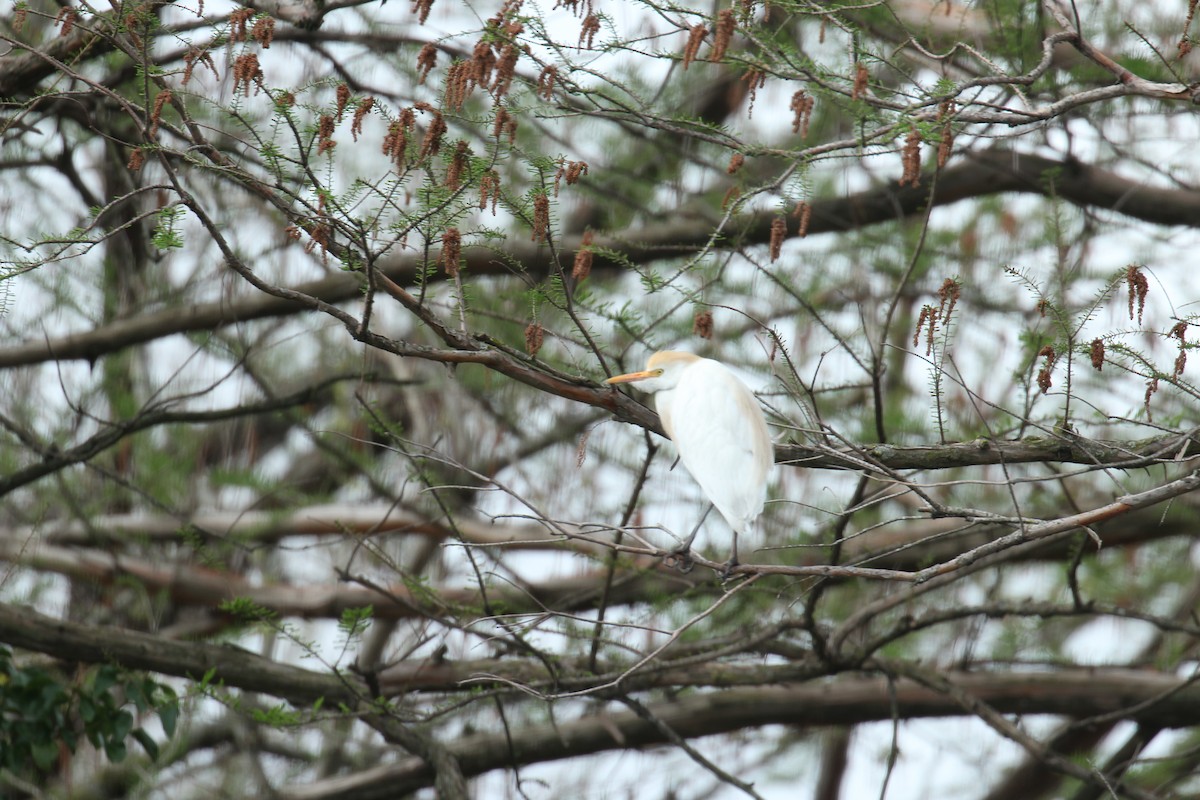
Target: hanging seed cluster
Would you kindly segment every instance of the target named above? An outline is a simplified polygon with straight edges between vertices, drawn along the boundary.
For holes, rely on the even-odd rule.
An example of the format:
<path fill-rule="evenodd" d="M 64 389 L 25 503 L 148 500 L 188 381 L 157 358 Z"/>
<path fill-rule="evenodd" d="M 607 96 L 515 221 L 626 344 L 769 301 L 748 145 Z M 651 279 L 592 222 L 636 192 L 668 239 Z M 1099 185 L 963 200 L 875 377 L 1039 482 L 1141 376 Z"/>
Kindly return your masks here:
<path fill-rule="evenodd" d="M 357 141 L 359 136 L 363 131 L 363 121 L 371 110 L 373 109 L 376 102 L 374 98 L 368 96 L 359 101 L 352 119 L 351 132 L 353 140 Z"/>
<path fill-rule="evenodd" d="M 815 106 L 815 99 L 804 90 L 800 90 L 794 93 L 789 106 L 793 114 L 793 133 L 797 133 L 803 138 L 807 138 L 811 121 L 812 113 Z"/>
<path fill-rule="evenodd" d="M 586 162 L 580 161 L 569 161 L 564 158 L 559 160 L 559 165 L 554 178 L 554 194 L 556 198 L 559 194 L 560 184 L 564 179 L 568 186 L 574 185 L 584 176 L 588 173 L 588 166 Z"/>
<path fill-rule="evenodd" d="M 1137 323 L 1141 326 L 1147 297 L 1149 290 L 1149 281 L 1139 265 L 1129 265 L 1126 270 L 1126 281 L 1128 289 L 1128 301 L 1129 317 L 1132 322 L 1134 318 L 1136 304 L 1136 315 Z"/>
<path fill-rule="evenodd" d="M 861 61 L 855 64 L 855 73 L 851 93 L 851 99 L 856 100 L 864 95 L 868 87 L 869 77 L 869 73 L 866 67 Z"/>
<path fill-rule="evenodd" d="M 922 142 L 922 134 L 917 130 L 912 128 L 907 135 L 902 150 L 902 175 L 898 182 L 900 186 L 918 187 L 920 183 L 920 170 L 921 166 L 920 155 L 920 146 Z"/>
<path fill-rule="evenodd" d="M 742 80 L 746 83 L 749 99 L 747 114 L 748 118 L 752 118 L 754 105 L 757 98 L 757 90 L 765 86 L 766 80 L 766 74 L 758 69 L 751 68 L 742 76 Z"/>
<path fill-rule="evenodd" d="M 251 52 L 242 54 L 235 58 L 232 69 L 233 79 L 233 93 L 237 93 L 240 86 L 244 91 L 244 96 L 249 98 L 252 84 L 262 90 L 264 77 L 257 54 Z"/>
<path fill-rule="evenodd" d="M 733 9 L 724 9 L 719 12 L 710 57 L 711 61 L 720 61 L 724 56 L 736 30 L 736 22 Z"/>
<path fill-rule="evenodd" d="M 1168 334 L 1170 338 L 1174 338 L 1178 340 L 1178 351 L 1174 364 L 1172 377 L 1177 378 L 1182 375 L 1186 366 L 1187 357 L 1186 348 L 1186 331 L 1189 324 L 1184 321 L 1180 321 L 1172 328 Z"/>
<path fill-rule="evenodd" d="M 1058 356 L 1052 345 L 1044 345 L 1038 353 L 1038 358 L 1044 358 L 1044 361 L 1038 373 L 1036 380 L 1037 385 L 1042 394 L 1046 394 L 1052 386 L 1052 380 L 1051 375 Z"/>
<path fill-rule="evenodd" d="M 937 293 L 939 305 L 926 304 L 922 308 L 915 326 L 912 342 L 914 348 L 919 345 L 922 332 L 924 332 L 926 341 L 925 354 L 928 358 L 932 353 L 934 338 L 939 327 L 944 327 L 950 324 L 952 316 L 962 292 L 962 285 L 956 278 L 946 278 Z"/>
<path fill-rule="evenodd" d="M 151 124 L 147 136 L 152 139 L 156 137 L 159 129 L 162 110 L 166 104 L 172 100 L 172 93 L 168 90 L 163 90 L 157 96 L 151 114 L 150 120 Z"/>
<path fill-rule="evenodd" d="M 812 215 L 812 205 L 805 201 L 799 201 L 792 213 L 799 221 L 799 225 L 797 235 L 801 238 L 806 237 L 808 233 Z"/>
<path fill-rule="evenodd" d="M 696 60 L 701 45 L 708 34 L 708 29 L 703 23 L 699 23 L 689 28 L 689 35 L 683 51 L 682 58 L 683 69 L 686 71 L 692 62 Z"/>
<path fill-rule="evenodd" d="M 531 356 L 536 356 L 540 350 L 544 341 L 544 327 L 539 323 L 534 322 L 527 325 L 524 333 L 526 350 Z"/>
<path fill-rule="evenodd" d="M 786 219 L 781 216 L 777 216 L 772 221 L 770 231 L 770 237 L 769 254 L 771 263 L 777 261 L 780 256 L 782 245 L 787 234 Z"/>
<path fill-rule="evenodd" d="M 182 81 L 182 86 L 186 87 L 192 78 L 195 67 L 197 63 L 207 66 L 215 78 L 219 78 L 219 74 L 211 54 L 208 50 L 199 48 L 191 48 L 184 56 L 184 60 L 185 66 Z"/>
<path fill-rule="evenodd" d="M 1192 41 L 1189 35 L 1189 30 L 1195 16 L 1198 4 L 1200 4 L 1200 0 L 1189 0 L 1187 12 L 1180 39 L 1177 47 L 1179 58 L 1184 58 L 1190 53 L 1193 47 Z"/>
<path fill-rule="evenodd" d="M 533 230 L 531 240 L 538 242 L 544 242 L 548 236 L 550 224 L 550 207 L 549 196 L 543 192 L 536 192 L 533 197 Z"/>
<path fill-rule="evenodd" d="M 1140 265 L 1128 265 L 1124 276 L 1127 292 L 1128 314 L 1131 321 L 1136 320 L 1140 326 L 1143 320 L 1149 289 L 1149 281 Z M 1186 369 L 1188 344 L 1186 338 L 1189 322 L 1180 319 L 1166 332 L 1166 339 L 1177 341 L 1177 350 L 1170 377 L 1171 381 L 1180 378 Z M 1090 344 L 1088 352 L 1092 367 L 1098 371 L 1102 371 L 1107 355 L 1107 348 L 1103 338 L 1096 338 Z M 1155 375 L 1148 379 L 1144 399 L 1144 407 L 1148 420 L 1152 420 L 1150 402 L 1159 387 L 1159 376 Z"/>
<path fill-rule="evenodd" d="M 458 276 L 461 259 L 461 246 L 462 242 L 460 230 L 455 227 L 450 227 L 442 234 L 440 262 L 444 269 L 447 276 L 453 278 Z"/>
<path fill-rule="evenodd" d="M 581 239 L 580 246 L 575 255 L 572 271 L 572 277 L 577 282 L 581 282 L 589 276 L 592 268 L 593 260 L 593 250 L 594 232 L 589 228 L 584 233 Z"/>
<path fill-rule="evenodd" d="M 951 99 L 946 99 L 939 105 L 938 120 L 941 125 L 936 162 L 939 169 L 943 168 L 951 156 L 954 138 L 954 133 L 951 122 L 956 111 L 956 103 Z"/>

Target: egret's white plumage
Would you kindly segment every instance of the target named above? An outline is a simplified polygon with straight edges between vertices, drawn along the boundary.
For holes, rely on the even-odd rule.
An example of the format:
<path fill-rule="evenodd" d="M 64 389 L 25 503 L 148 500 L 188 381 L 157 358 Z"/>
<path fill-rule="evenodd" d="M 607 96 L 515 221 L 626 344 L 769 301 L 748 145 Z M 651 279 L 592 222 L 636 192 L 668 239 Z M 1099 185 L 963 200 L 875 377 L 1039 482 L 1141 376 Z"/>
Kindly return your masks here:
<path fill-rule="evenodd" d="M 651 356 L 644 371 L 616 376 L 607 380 L 606 384 L 635 383 L 642 389 L 655 394 L 655 405 L 667 434 L 674 443 L 684 466 L 734 531 L 733 563 L 737 563 L 737 536 L 748 536 L 765 503 L 768 476 L 773 464 L 773 449 L 763 413 L 752 392 L 724 364 L 686 352 L 660 351 Z"/>

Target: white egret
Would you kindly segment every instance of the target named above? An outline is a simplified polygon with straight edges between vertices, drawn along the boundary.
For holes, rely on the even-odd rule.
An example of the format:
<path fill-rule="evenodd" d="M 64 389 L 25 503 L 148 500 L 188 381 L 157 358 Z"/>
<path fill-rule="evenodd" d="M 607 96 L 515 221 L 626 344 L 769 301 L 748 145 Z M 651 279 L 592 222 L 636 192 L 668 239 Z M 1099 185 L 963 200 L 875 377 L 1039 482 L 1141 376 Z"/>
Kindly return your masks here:
<path fill-rule="evenodd" d="M 683 465 L 733 530 L 733 553 L 726 569 L 738 564 L 738 536 L 751 536 L 753 523 L 763 510 L 769 473 L 773 465 L 773 449 L 763 413 L 753 394 L 737 376 L 721 363 L 686 352 L 660 351 L 650 357 L 644 371 L 610 377 L 604 384 L 636 383 L 638 387 L 655 395 L 655 405 L 667 435 L 675 445 Z M 696 534 L 695 530 L 678 550 L 688 564 L 687 553 Z"/>

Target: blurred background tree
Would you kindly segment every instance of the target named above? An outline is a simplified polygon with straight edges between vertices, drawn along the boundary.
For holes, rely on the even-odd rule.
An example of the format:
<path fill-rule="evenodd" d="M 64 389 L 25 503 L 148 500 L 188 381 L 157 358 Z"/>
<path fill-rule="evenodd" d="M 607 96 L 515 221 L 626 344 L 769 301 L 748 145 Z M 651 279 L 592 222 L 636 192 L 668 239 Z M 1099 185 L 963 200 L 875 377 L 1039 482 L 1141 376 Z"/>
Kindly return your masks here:
<path fill-rule="evenodd" d="M 0 209 L 0 495 L 0 671 L 0 737 L 31 756 L 0 761 L 5 796 L 343 797 L 531 797 L 1175 797 L 1197 792 L 1197 412 L 1200 400 L 1188 369 L 1200 284 L 1185 259 L 1200 241 L 1195 3 L 939 2 L 671 4 L 601 0 L 466 2 L 53 3 L 20 1 L 0 19 Z M 778 462 L 758 541 L 742 544 L 743 567 L 721 580 L 730 534 L 716 514 L 706 520 L 695 571 L 674 571 L 663 558 L 700 520 L 705 504 L 640 396 L 599 385 L 659 349 L 687 349 L 733 365 L 767 408 Z"/>

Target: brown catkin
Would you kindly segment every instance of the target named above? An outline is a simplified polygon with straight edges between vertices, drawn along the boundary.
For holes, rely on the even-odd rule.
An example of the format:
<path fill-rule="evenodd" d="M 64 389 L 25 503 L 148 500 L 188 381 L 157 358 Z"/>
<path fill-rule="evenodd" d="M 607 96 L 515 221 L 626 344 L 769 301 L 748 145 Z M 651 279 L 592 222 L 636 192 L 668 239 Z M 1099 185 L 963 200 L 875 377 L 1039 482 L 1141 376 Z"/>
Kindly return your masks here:
<path fill-rule="evenodd" d="M 391 157 L 397 168 L 403 168 L 406 162 L 409 137 L 415 124 L 415 111 L 411 108 L 404 108 L 400 113 L 397 120 L 389 124 L 388 132 L 384 139 L 382 150 L 383 154 Z"/>
<path fill-rule="evenodd" d="M 320 117 L 318 124 L 318 145 L 317 154 L 321 155 L 335 147 L 336 143 L 332 138 L 335 127 L 335 118 L 331 115 L 324 115 Z"/>
<path fill-rule="evenodd" d="M 424 159 L 427 155 L 437 155 L 440 150 L 443 138 L 448 129 L 443 116 L 440 112 L 433 110 L 433 118 L 430 122 L 421 146 L 420 158 Z"/>
<path fill-rule="evenodd" d="M 920 132 L 915 129 L 908 131 L 902 151 L 902 161 L 903 171 L 898 185 L 916 187 L 920 185 L 920 147 L 922 140 Z"/>
<path fill-rule="evenodd" d="M 686 71 L 692 62 L 696 59 L 700 45 L 707 36 L 708 31 L 705 25 L 701 24 L 697 24 L 689 29 L 689 36 L 682 55 L 682 59 L 683 69 Z"/>
<path fill-rule="evenodd" d="M 369 96 L 362 99 L 356 107 L 351 126 L 351 131 L 354 141 L 357 141 L 358 137 L 362 132 L 363 121 L 376 102 L 374 97 Z"/>
<path fill-rule="evenodd" d="M 419 24 L 424 24 L 429 16 L 433 2 L 433 0 L 413 0 L 411 8 L 412 12 L 417 14 Z"/>
<path fill-rule="evenodd" d="M 150 119 L 151 125 L 148 134 L 149 138 L 153 138 L 157 135 L 159 128 L 162 110 L 167 103 L 172 99 L 172 93 L 168 90 L 163 90 L 157 95 Z"/>
<path fill-rule="evenodd" d="M 777 216 L 772 220 L 770 231 L 770 262 L 776 262 L 780 256 L 782 246 L 787 234 L 786 220 L 781 216 Z"/>
<path fill-rule="evenodd" d="M 952 99 L 946 99 L 939 105 L 938 119 L 942 124 L 938 145 L 937 158 L 936 164 L 939 169 L 943 168 L 951 155 L 954 138 L 954 132 L 951 124 L 951 120 L 956 110 L 956 104 Z"/>
<path fill-rule="evenodd" d="M 491 81 L 496 62 L 496 56 L 490 44 L 481 39 L 474 47 L 470 61 L 471 69 L 469 73 L 472 85 L 485 87 L 489 85 Z"/>
<path fill-rule="evenodd" d="M 501 50 L 495 68 L 495 73 L 491 90 L 496 100 L 500 100 L 507 95 L 515 75 L 517 65 L 521 51 L 515 43 L 507 43 Z M 521 32 L 519 26 L 513 30 L 517 33 Z"/>
<path fill-rule="evenodd" d="M 719 12 L 710 58 L 714 62 L 719 61 L 723 58 L 736 30 L 735 12 L 731 9 L 724 9 Z"/>
<path fill-rule="evenodd" d="M 855 100 L 861 97 L 865 92 L 868 86 L 869 76 L 868 70 L 863 63 L 859 62 L 855 66 L 855 75 L 852 88 L 851 99 Z"/>
<path fill-rule="evenodd" d="M 793 113 L 793 133 L 799 133 L 802 138 L 807 138 L 812 114 L 815 103 L 815 99 L 807 94 L 803 89 L 794 93 L 790 105 L 790 109 Z"/>
<path fill-rule="evenodd" d="M 1128 265 L 1126 272 L 1126 279 L 1128 286 L 1128 300 L 1130 321 L 1134 319 L 1135 305 L 1136 303 L 1136 316 L 1138 324 L 1142 324 L 1143 314 L 1149 289 L 1149 282 L 1139 265 Z"/>
<path fill-rule="evenodd" d="M 275 27 L 275 20 L 269 16 L 264 14 L 259 16 L 256 20 L 250 34 L 251 38 L 258 42 L 264 50 L 269 48 L 274 39 Z"/>
<path fill-rule="evenodd" d="M 812 215 L 812 205 L 804 201 L 799 201 L 797 204 L 793 214 L 799 218 L 799 225 L 797 235 L 801 238 L 806 237 L 808 233 Z"/>
<path fill-rule="evenodd" d="M 601 26 L 599 17 L 594 14 L 590 14 L 583 20 L 578 44 L 578 48 L 591 50 L 594 46 L 594 39 L 596 35 L 600 30 Z"/>
<path fill-rule="evenodd" d="M 417 67 L 419 76 L 418 85 L 424 85 L 428 75 L 436 65 L 438 49 L 433 43 L 426 43 L 419 52 L 417 58 Z"/>
<path fill-rule="evenodd" d="M 1174 365 L 1173 376 L 1178 377 L 1184 372 L 1187 360 L 1186 344 L 1186 331 L 1189 324 L 1185 321 L 1178 321 L 1171 329 L 1168 334 L 1169 337 L 1178 339 L 1179 343 L 1179 350 Z"/>
<path fill-rule="evenodd" d="M 461 257 L 461 234 L 457 228 L 452 227 L 447 229 L 442 236 L 442 248 L 440 256 L 440 262 L 448 276 L 453 278 L 458 276 Z"/>
<path fill-rule="evenodd" d="M 1038 356 L 1046 359 L 1038 373 L 1036 381 L 1041 393 L 1045 395 L 1052 386 L 1051 374 L 1057 358 L 1057 354 L 1052 345 L 1045 345 L 1038 351 Z"/>
<path fill-rule="evenodd" d="M 229 17 L 230 27 L 229 40 L 235 43 L 245 42 L 247 38 L 247 23 L 255 12 L 253 8 L 244 7 L 235 10 L 231 12 Z"/>
<path fill-rule="evenodd" d="M 572 271 L 572 277 L 577 282 L 581 282 L 589 276 L 592 268 L 593 260 L 593 252 L 591 246 L 594 239 L 594 233 L 590 228 L 584 232 L 581 239 L 580 246 L 575 255 Z"/>
<path fill-rule="evenodd" d="M 251 84 L 261 84 L 263 74 L 256 53 L 244 53 L 235 59 L 232 70 L 233 78 L 233 92 L 236 94 L 240 87 L 244 87 L 244 97 L 250 97 Z"/>
<path fill-rule="evenodd" d="M 494 170 L 490 170 L 481 176 L 479 185 L 480 191 L 479 211 L 485 210 L 490 200 L 493 215 L 495 216 L 500 192 L 500 185 L 499 174 Z"/>
<path fill-rule="evenodd" d="M 934 340 L 936 334 L 940 313 L 939 309 L 929 304 L 925 304 L 922 308 L 916 325 L 912 342 L 914 347 L 918 345 L 922 331 L 926 331 L 926 340 L 925 355 L 929 356 L 932 352 Z"/>
<path fill-rule="evenodd" d="M 542 325 L 533 321 L 525 328 L 525 344 L 527 352 L 532 356 L 536 356 L 543 344 L 544 338 L 544 329 Z"/>
<path fill-rule="evenodd" d="M 445 78 L 445 106 L 452 110 L 461 110 L 476 84 L 473 77 L 474 73 L 474 68 L 471 62 L 455 62 L 447 71 Z"/>
<path fill-rule="evenodd" d="M 961 296 L 962 284 L 954 278 L 946 278 L 937 293 L 940 301 L 939 310 L 940 316 L 944 324 L 949 324 L 957 303 Z"/>
<path fill-rule="evenodd" d="M 554 87 L 557 80 L 557 67 L 550 65 L 546 65 L 542 70 L 538 78 L 536 94 L 548 102 L 553 100 Z"/>
<path fill-rule="evenodd" d="M 747 84 L 747 89 L 749 97 L 749 102 L 747 112 L 748 118 L 752 118 L 754 106 L 757 98 L 757 90 L 765 86 L 766 78 L 766 74 L 759 70 L 752 68 L 745 73 L 742 78 Z"/>
<path fill-rule="evenodd" d="M 454 152 L 447 170 L 446 181 L 446 188 L 453 192 L 459 188 L 462 182 L 462 177 L 468 170 L 470 165 L 469 146 L 465 140 L 458 140 Z"/>
<path fill-rule="evenodd" d="M 533 231 L 531 239 L 538 242 L 545 241 L 548 234 L 550 222 L 550 207 L 549 196 L 542 191 L 534 195 Z"/>

